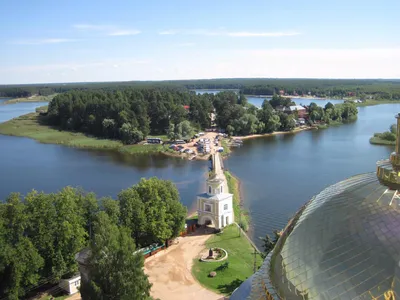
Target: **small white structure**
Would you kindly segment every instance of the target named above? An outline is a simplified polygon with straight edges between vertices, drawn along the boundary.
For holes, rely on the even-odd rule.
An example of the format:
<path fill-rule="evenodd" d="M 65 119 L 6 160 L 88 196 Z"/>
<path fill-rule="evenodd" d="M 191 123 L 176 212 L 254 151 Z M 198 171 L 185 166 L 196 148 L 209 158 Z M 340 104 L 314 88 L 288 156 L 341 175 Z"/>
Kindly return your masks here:
<path fill-rule="evenodd" d="M 62 279 L 59 284 L 59 287 L 65 291 L 70 295 L 74 294 L 80 291 L 77 289 L 80 287 L 81 281 L 81 276 L 79 275 L 77 275 L 73 277 L 68 279 Z"/>
<path fill-rule="evenodd" d="M 197 196 L 198 214 L 198 224 L 203 225 L 213 225 L 216 229 L 220 229 L 230 224 L 234 221 L 233 207 L 233 203 L 232 199 L 233 195 L 224 190 L 224 178 L 220 178 L 215 175 L 207 179 L 207 192 Z"/>

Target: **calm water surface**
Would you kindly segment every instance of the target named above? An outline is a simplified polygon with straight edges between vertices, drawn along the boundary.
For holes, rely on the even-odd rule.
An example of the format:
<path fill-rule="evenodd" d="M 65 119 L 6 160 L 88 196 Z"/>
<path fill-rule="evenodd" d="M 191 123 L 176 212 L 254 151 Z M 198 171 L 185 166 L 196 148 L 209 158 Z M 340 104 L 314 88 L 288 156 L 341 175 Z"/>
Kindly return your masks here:
<path fill-rule="evenodd" d="M 387 130 L 391 124 L 395 123 L 394 115 L 400 111 L 400 104 L 360 107 L 357 122 L 323 130 L 306 131 L 295 134 L 282 135 L 246 140 L 243 147 L 235 149 L 225 164 L 233 174 L 240 178 L 246 208 L 250 211 L 252 220 L 254 225 L 253 236 L 255 240 L 276 229 L 282 229 L 299 207 L 324 188 L 334 183 L 356 174 L 375 171 L 375 162 L 380 159 L 388 157 L 395 147 L 379 146 L 369 144 L 369 138 L 376 132 L 381 132 Z"/>
<path fill-rule="evenodd" d="M 292 98 L 292 101 L 296 103 L 298 105 L 308 105 L 312 102 L 313 102 L 320 106 L 325 106 L 329 101 L 333 104 L 342 103 L 344 102 L 344 100 L 332 99 L 312 99 L 296 98 Z M 247 96 L 247 98 L 248 102 L 256 106 L 257 107 L 261 107 L 263 102 L 266 99 L 270 100 L 270 98 L 261 98 L 257 97 Z"/>
<path fill-rule="evenodd" d="M 333 104 L 342 103 L 344 102 L 344 100 L 334 99 L 306 99 L 293 97 L 292 100 L 294 102 L 298 105 L 308 105 L 312 102 L 313 102 L 320 106 L 325 106 L 329 101 Z M 254 105 L 259 108 L 261 107 L 265 99 L 269 100 L 272 98 L 268 97 L 262 97 L 248 96 L 246 97 L 248 101 L 248 102 Z M 220 90 L 193 90 L 198 94 L 203 94 L 207 93 L 212 94 L 216 94 L 220 92 Z M 239 90 L 230 90 L 236 92 Z"/>
<path fill-rule="evenodd" d="M 81 187 L 87 191 L 93 191 L 99 196 L 115 196 L 122 190 L 136 183 L 141 179 L 156 176 L 163 179 L 171 180 L 176 184 L 181 196 L 181 202 L 191 209 L 196 199 L 196 194 L 203 191 L 205 178 L 208 168 L 208 163 L 201 161 L 189 161 L 157 155 L 153 156 L 130 156 L 113 152 L 93 151 L 82 150 L 55 145 L 38 143 L 32 139 L 0 135 L 0 200 L 4 200 L 12 192 L 18 192 L 25 194 L 33 189 L 48 192 L 55 192 L 68 185 Z M 42 103 L 20 103 L 9 105 L 0 105 L 0 123 L 19 115 L 34 111 L 35 107 L 43 105 Z"/>

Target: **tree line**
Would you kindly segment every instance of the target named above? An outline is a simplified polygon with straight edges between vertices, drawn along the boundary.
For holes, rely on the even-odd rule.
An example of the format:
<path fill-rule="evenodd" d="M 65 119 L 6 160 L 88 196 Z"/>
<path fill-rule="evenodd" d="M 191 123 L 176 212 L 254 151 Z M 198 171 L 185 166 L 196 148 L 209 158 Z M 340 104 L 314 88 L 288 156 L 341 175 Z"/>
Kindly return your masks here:
<path fill-rule="evenodd" d="M 281 107 L 289 107 L 295 105 L 290 98 L 274 95 L 270 101 L 265 100 L 260 109 L 248 103 L 244 95 L 242 94 L 237 95 L 231 92 L 222 92 L 218 94 L 213 103 L 216 110 L 216 122 L 220 128 L 226 129 L 227 133 L 231 135 L 243 135 L 269 133 L 276 131 L 289 131 L 294 129 L 296 125 L 297 113 L 295 110 L 291 115 L 277 109 Z M 323 122 L 328 124 L 333 121 L 339 122 L 351 120 L 357 117 L 358 111 L 354 103 L 333 104 L 329 103 L 323 108 L 314 103 L 310 103 L 309 109 L 310 123 Z"/>
<path fill-rule="evenodd" d="M 67 187 L 56 193 L 49 194 L 32 191 L 24 197 L 16 193 L 11 194 L 5 202 L 0 204 L 0 298 L 21 299 L 27 292 L 46 283 L 57 283 L 60 279 L 73 275 L 78 271 L 75 255 L 87 246 L 91 252 L 89 259 L 93 266 L 90 270 L 92 280 L 84 287 L 86 293 L 84 299 L 109 299 L 100 295 L 123 295 L 114 299 L 145 299 L 149 294 L 150 285 L 143 271 L 143 255 L 132 255 L 135 249 L 155 243 L 163 243 L 168 239 L 175 237 L 183 230 L 187 212 L 185 207 L 180 203 L 178 190 L 172 182 L 153 178 L 141 180 L 138 184 L 120 192 L 116 200 L 108 197 L 99 199 L 92 193 L 87 193 L 78 189 Z M 109 283 L 118 278 L 115 284 L 120 283 L 117 287 Z M 109 256 L 106 260 L 102 251 L 106 251 Z M 138 297 L 132 297 L 132 295 L 145 295 Z"/>
<path fill-rule="evenodd" d="M 211 114 L 215 114 L 216 125 L 231 135 L 246 135 L 258 133 L 268 133 L 276 131 L 289 131 L 294 129 L 296 125 L 296 113 L 290 115 L 276 109 L 280 107 L 288 107 L 295 104 L 291 99 L 276 95 L 269 101 L 265 100 L 260 110 L 248 102 L 244 94 L 226 91 L 215 94 L 205 94 L 199 95 L 192 92 L 184 92 L 177 90 L 141 89 L 128 89 L 124 91 L 109 92 L 99 91 L 72 91 L 58 95 L 49 104 L 47 120 L 49 124 L 58 126 L 62 129 L 83 132 L 99 137 L 122 140 L 125 144 L 132 144 L 140 141 L 150 134 L 159 135 L 167 134 L 171 139 L 191 138 L 195 128 L 199 130 L 211 127 Z M 340 122 L 354 118 L 358 114 L 354 103 L 334 104 L 329 103 L 324 109 L 312 103 L 309 109 L 311 122 L 324 122 L 328 124 L 332 121 Z"/>
<path fill-rule="evenodd" d="M 48 110 L 48 122 L 63 129 L 83 132 L 100 137 L 122 140 L 125 144 L 131 144 L 141 140 L 150 134 L 166 134 L 171 124 L 177 125 L 188 119 L 193 127 L 204 128 L 210 127 L 210 114 L 212 110 L 212 100 L 215 95 L 196 95 L 195 93 L 183 92 L 176 90 L 150 89 L 128 89 L 123 91 L 110 92 L 98 91 L 72 91 L 58 95 L 50 102 Z M 185 105 L 190 106 L 187 111 Z"/>
<path fill-rule="evenodd" d="M 153 88 L 189 90 L 198 89 L 236 89 L 247 95 L 270 95 L 277 94 L 282 90 L 291 95 L 297 94 L 300 95 L 309 93 L 321 97 L 338 97 L 342 98 L 350 95 L 349 94 L 362 98 L 369 94 L 376 99 L 400 100 L 400 80 L 380 79 L 304 79 L 242 78 L 240 79 L 221 79 L 199 80 L 153 81 L 140 81 L 93 83 L 40 84 L 32 85 L 6 85 L 0 86 L 0 97 L 28 97 L 35 94 L 46 95 L 65 92 L 73 90 L 110 91 L 122 90 L 132 88 Z"/>

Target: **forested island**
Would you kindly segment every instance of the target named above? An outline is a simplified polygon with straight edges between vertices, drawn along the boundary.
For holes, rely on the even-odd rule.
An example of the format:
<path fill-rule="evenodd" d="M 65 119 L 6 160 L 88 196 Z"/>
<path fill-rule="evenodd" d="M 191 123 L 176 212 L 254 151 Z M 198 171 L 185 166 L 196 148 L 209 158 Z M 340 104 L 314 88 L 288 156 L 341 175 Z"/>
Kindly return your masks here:
<path fill-rule="evenodd" d="M 125 147 L 123 151 L 136 152 L 139 147 L 129 146 L 140 142 L 149 136 L 162 136 L 174 139 L 181 138 L 190 139 L 192 134 L 205 129 L 220 130 L 231 136 L 246 136 L 256 134 L 267 134 L 279 131 L 289 132 L 300 126 L 318 126 L 322 127 L 356 119 L 358 111 L 354 103 L 328 104 L 323 108 L 314 103 L 304 107 L 295 105 L 290 98 L 274 95 L 271 100 L 265 100 L 260 109 L 247 102 L 245 94 L 226 91 L 215 94 L 197 94 L 193 92 L 171 89 L 147 88 L 137 88 L 114 91 L 71 91 L 57 95 L 49 104 L 47 113 L 41 112 L 20 117 L 0 125 L 0 133 L 12 135 L 28 136 L 43 142 L 63 144 L 78 147 L 117 149 Z M 161 146 L 147 145 L 144 150 L 165 151 L 169 149 Z"/>
<path fill-rule="evenodd" d="M 85 299 L 106 299 L 108 295 L 120 295 L 124 299 L 150 299 L 149 294 L 151 285 L 143 271 L 143 254 L 132 255 L 136 249 L 155 243 L 164 244 L 166 240 L 176 237 L 183 230 L 187 213 L 186 209 L 180 202 L 178 190 L 172 182 L 151 178 L 141 180 L 138 184 L 120 192 L 117 199 L 107 198 L 97 199 L 95 194 L 68 187 L 57 193 L 47 194 L 34 191 L 23 197 L 16 193 L 10 195 L 5 203 L 0 203 L 0 298 L 20 299 L 33 290 L 46 285 L 51 286 L 59 282 L 60 278 L 67 278 L 78 271 L 75 255 L 87 246 L 90 251 L 89 261 L 91 265 L 90 271 L 91 279 L 90 283 L 82 282 L 81 292 Z M 103 259 L 105 253 L 108 259 Z"/>
<path fill-rule="evenodd" d="M 382 133 L 375 133 L 373 137 L 370 138 L 370 142 L 371 144 L 386 145 L 395 145 L 396 143 L 396 124 L 392 124 L 389 129 L 389 131 L 386 131 Z"/>
<path fill-rule="evenodd" d="M 183 90 L 206 89 L 215 89 L 219 90 L 228 89 L 240 90 L 241 93 L 248 95 L 269 95 L 278 94 L 282 91 L 286 94 L 292 96 L 312 95 L 318 97 L 341 98 L 352 96 L 362 99 L 366 98 L 377 100 L 400 100 L 400 80 L 388 79 L 286 79 L 260 78 L 251 78 L 231 79 L 190 80 L 160 81 L 144 81 L 76 83 L 44 84 L 22 85 L 0 85 L 0 97 L 11 97 L 15 98 L 26 97 L 30 97 L 34 95 L 45 96 L 57 93 L 61 93 L 73 90 L 94 90 L 113 91 L 134 88 L 147 88 L 151 87 L 164 88 L 171 88 Z"/>

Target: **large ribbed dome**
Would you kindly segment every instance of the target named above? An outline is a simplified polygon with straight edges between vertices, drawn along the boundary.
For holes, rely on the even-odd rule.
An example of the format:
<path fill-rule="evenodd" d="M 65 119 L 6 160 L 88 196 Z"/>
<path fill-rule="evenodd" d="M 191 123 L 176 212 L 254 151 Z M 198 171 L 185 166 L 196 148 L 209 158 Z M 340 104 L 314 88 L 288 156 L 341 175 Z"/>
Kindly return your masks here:
<path fill-rule="evenodd" d="M 400 295 L 400 212 L 399 199 L 395 190 L 390 190 L 379 182 L 375 173 L 370 173 L 356 176 L 329 187 L 312 199 L 305 208 L 301 210 L 284 232 L 271 258 L 270 275 L 271 282 L 279 296 L 286 299 L 385 299 L 383 296 Z"/>
<path fill-rule="evenodd" d="M 326 188 L 301 208 L 283 231 L 274 249 L 268 255 L 260 269 L 232 295 L 232 299 L 250 299 L 323 300 L 355 299 L 394 300 L 400 297 L 400 127 L 400 113 L 397 117 L 397 134 L 396 151 L 391 154 L 390 159 L 377 162 L 377 172 L 358 175 Z"/>

